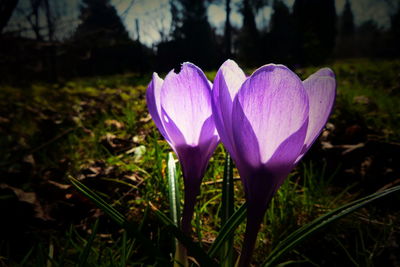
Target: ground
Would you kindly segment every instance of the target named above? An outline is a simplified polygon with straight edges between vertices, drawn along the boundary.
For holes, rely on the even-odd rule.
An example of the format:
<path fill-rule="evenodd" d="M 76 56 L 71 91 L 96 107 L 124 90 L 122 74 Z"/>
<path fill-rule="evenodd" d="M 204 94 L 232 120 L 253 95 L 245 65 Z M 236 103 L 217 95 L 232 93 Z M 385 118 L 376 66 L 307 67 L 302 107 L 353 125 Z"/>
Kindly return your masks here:
<path fill-rule="evenodd" d="M 158 132 L 147 111 L 144 93 L 152 75 L 129 74 L 75 79 L 56 83 L 25 82 L 0 86 L 0 144 L 2 148 L 0 156 L 0 210 L 1 218 L 0 265 L 13 266 L 18 264 L 26 266 L 76 266 L 153 265 L 155 260 L 146 254 L 142 244 L 127 234 L 100 209 L 72 186 L 68 177 L 74 177 L 96 192 L 116 209 L 138 224 L 142 233 L 158 247 L 168 262 L 173 254 L 173 236 L 153 213 L 149 203 L 164 213 L 169 214 L 168 184 L 166 176 L 166 158 L 171 149 Z M 328 64 L 335 72 L 338 84 L 337 98 L 334 109 L 324 132 L 308 154 L 291 174 L 274 198 L 267 212 L 258 240 L 253 262 L 257 267 L 273 247 L 292 231 L 332 209 L 366 195 L 400 183 L 400 142 L 400 60 L 383 60 L 354 59 L 334 62 Z M 400 198 L 398 194 L 371 204 L 318 233 L 294 249 L 286 256 L 285 261 L 301 266 L 359 266 L 400 266 L 400 211 L 398 205 Z M 220 225 L 219 211 L 221 207 L 221 183 L 225 153 L 220 145 L 210 162 L 202 187 L 193 224 L 194 236 L 204 248 L 208 248 L 217 235 Z M 240 180 L 235 181 L 235 203 L 237 207 L 244 202 Z M 235 234 L 235 251 L 240 251 L 244 228 L 242 223 Z M 318 68 L 303 68 L 295 71 L 304 79 Z M 211 81 L 216 72 L 206 72 Z"/>

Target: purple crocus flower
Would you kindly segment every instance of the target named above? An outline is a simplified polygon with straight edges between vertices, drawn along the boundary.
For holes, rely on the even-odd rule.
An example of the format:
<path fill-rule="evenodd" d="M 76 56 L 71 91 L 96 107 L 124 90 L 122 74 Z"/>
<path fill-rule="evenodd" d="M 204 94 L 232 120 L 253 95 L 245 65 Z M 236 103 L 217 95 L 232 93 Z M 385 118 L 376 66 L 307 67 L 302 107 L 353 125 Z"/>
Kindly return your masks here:
<path fill-rule="evenodd" d="M 246 232 L 239 265 L 244 267 L 249 264 L 259 228 L 269 202 L 286 177 L 308 150 L 320 133 L 325 125 L 335 100 L 336 84 L 334 73 L 328 68 L 321 69 L 302 82 L 297 75 L 283 65 L 268 64 L 258 69 L 248 78 L 233 60 L 227 60 L 220 68 L 214 81 L 213 90 L 213 111 L 215 123 L 222 142 L 228 150 L 236 164 L 243 184 L 248 205 Z"/>
<path fill-rule="evenodd" d="M 177 155 L 181 165 L 184 179 L 185 193 L 185 200 L 182 221 L 182 230 L 188 235 L 190 231 L 190 225 L 193 214 L 196 198 L 200 191 L 200 185 L 210 158 L 214 151 L 219 141 L 219 137 L 216 130 L 212 114 L 211 99 L 211 88 L 212 84 L 208 81 L 202 70 L 193 64 L 189 63 L 184 63 L 179 73 L 175 73 L 172 69 L 163 81 L 155 72 L 148 87 L 146 95 L 147 103 L 149 111 L 156 125 L 161 133 Z"/>

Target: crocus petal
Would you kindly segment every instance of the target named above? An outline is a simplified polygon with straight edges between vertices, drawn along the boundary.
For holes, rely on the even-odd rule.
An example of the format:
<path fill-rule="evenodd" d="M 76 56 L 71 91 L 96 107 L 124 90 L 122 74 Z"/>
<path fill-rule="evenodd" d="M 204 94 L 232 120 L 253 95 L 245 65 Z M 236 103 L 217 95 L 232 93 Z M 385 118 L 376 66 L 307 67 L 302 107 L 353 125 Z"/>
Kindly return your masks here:
<path fill-rule="evenodd" d="M 199 146 L 202 150 L 200 153 L 204 155 L 205 163 L 204 162 L 205 166 L 214 151 L 219 142 L 219 138 L 218 134 L 216 130 L 213 116 L 211 116 L 204 122 L 200 135 L 199 142 Z"/>
<path fill-rule="evenodd" d="M 304 144 L 302 155 L 308 150 L 317 138 L 321 132 L 327 121 L 332 109 L 335 100 L 336 90 L 336 83 L 333 72 L 328 68 L 323 68 L 310 76 L 310 77 L 303 81 L 303 84 L 308 95 L 310 108 L 309 113 L 309 122 L 307 134 Z"/>
<path fill-rule="evenodd" d="M 239 125 L 237 118 L 243 122 L 241 111 L 247 119 L 251 128 L 255 135 L 258 142 L 260 158 L 261 163 L 266 163 L 285 140 L 302 127 L 307 119 L 309 110 L 308 103 L 308 97 L 301 81 L 296 74 L 283 65 L 276 65 L 270 64 L 262 67 L 253 73 L 251 77 L 244 82 L 235 99 L 232 114 L 232 120 L 235 143 L 242 145 L 247 140 L 249 131 L 246 125 Z M 255 157 L 247 154 L 243 157 Z M 249 140 L 250 143 L 256 140 Z"/>
<path fill-rule="evenodd" d="M 233 100 L 246 78 L 245 74 L 235 62 L 227 59 L 217 72 L 214 82 L 213 93 L 213 113 L 216 127 L 223 143 L 231 155 L 235 154 L 233 150 L 231 131 L 232 125 L 231 117 Z"/>
<path fill-rule="evenodd" d="M 217 73 L 215 81 L 218 81 L 218 78 L 222 78 L 225 83 L 229 92 L 232 102 L 234 98 L 242 85 L 246 78 L 246 76 L 242 69 L 238 66 L 236 62 L 232 60 L 226 60 L 221 66 Z"/>
<path fill-rule="evenodd" d="M 190 63 L 183 63 L 181 70 L 177 75 L 173 70 L 168 74 L 165 79 L 161 89 L 161 106 L 163 110 L 173 121 L 175 125 L 180 131 L 185 138 L 186 144 L 194 146 L 198 144 L 201 131 L 201 129 L 206 119 L 210 117 L 212 112 L 211 107 L 211 89 L 208 81 L 203 72 L 196 66 Z M 170 130 L 165 122 L 165 115 L 161 119 L 164 123 L 166 132 L 170 135 Z"/>
<path fill-rule="evenodd" d="M 280 187 L 284 180 L 293 168 L 298 157 L 298 156 L 302 150 L 304 141 L 307 133 L 308 123 L 308 119 L 306 119 L 300 129 L 294 133 L 283 142 L 281 143 L 272 156 L 265 165 L 269 172 L 275 174 L 270 176 L 270 179 L 274 179 L 273 184 L 273 193 L 275 193 L 279 187 Z"/>
<path fill-rule="evenodd" d="M 168 134 L 169 140 L 167 140 L 168 142 L 177 154 L 176 147 L 186 145 L 186 142 L 184 137 L 182 133 L 173 120 L 169 116 L 162 107 L 161 114 L 163 124 L 165 127 L 165 129 L 168 129 Z"/>
<path fill-rule="evenodd" d="M 190 180 L 197 179 L 201 179 L 204 175 L 207 165 L 219 141 L 219 137 L 216 131 L 212 115 L 204 122 L 200 135 L 199 145 L 195 146 L 189 146 L 185 144 L 181 144 L 176 146 L 177 147 L 176 152 L 182 165 L 185 178 Z"/>
<path fill-rule="evenodd" d="M 243 182 L 245 178 L 249 178 L 246 174 L 248 168 L 246 167 L 252 168 L 256 168 L 260 165 L 261 161 L 260 150 L 258 139 L 256 135 L 253 130 L 252 126 L 245 114 L 240 103 L 236 97 L 233 104 L 232 119 L 232 128 L 235 153 L 232 157 L 233 157 L 237 166 L 239 171 Z"/>
<path fill-rule="evenodd" d="M 182 166 L 185 182 L 186 185 L 186 180 L 192 182 L 195 180 L 199 180 L 198 185 L 201 181 L 202 177 L 203 177 L 208 163 L 219 141 L 219 137 L 216 131 L 212 115 L 204 123 L 201 130 L 199 144 L 196 146 L 190 146 L 184 143 L 182 143 L 175 145 L 175 151 L 178 156 Z M 177 132 L 178 138 L 184 138 L 179 136 L 179 129 L 175 129 Z M 174 124 L 172 127 L 176 127 Z M 171 135 L 171 139 L 174 139 Z"/>
<path fill-rule="evenodd" d="M 329 68 L 322 68 L 316 72 L 308 77 L 310 78 L 314 76 L 327 76 L 333 78 L 335 78 L 335 75 L 333 71 Z"/>
<path fill-rule="evenodd" d="M 149 112 L 154 122 L 161 133 L 168 142 L 169 138 L 165 131 L 164 126 L 161 120 L 160 116 L 161 116 L 160 93 L 163 82 L 163 80 L 159 77 L 157 73 L 153 73 L 152 79 L 147 89 L 146 94 L 146 99 L 148 107 Z"/>
<path fill-rule="evenodd" d="M 217 135 L 212 115 L 204 123 L 201 131 L 199 145 L 197 146 L 189 146 L 185 144 L 181 146 L 176 146 L 176 152 L 179 158 L 184 176 L 185 198 L 182 221 L 182 229 L 187 235 L 190 231 L 190 224 L 194 209 L 194 206 L 196 202 L 196 198 L 200 191 L 200 186 L 203 175 L 204 176 L 208 162 L 218 144 L 219 140 L 218 133 Z"/>

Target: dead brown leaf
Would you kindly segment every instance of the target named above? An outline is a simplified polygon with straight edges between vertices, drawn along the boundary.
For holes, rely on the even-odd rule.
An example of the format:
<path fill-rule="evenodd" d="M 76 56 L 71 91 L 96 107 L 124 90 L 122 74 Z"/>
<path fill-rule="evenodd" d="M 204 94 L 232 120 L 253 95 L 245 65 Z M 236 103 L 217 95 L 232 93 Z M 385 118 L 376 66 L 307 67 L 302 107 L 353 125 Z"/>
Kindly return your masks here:
<path fill-rule="evenodd" d="M 12 190 L 17 197 L 19 201 L 26 202 L 32 205 L 34 209 L 35 213 L 35 217 L 44 220 L 53 220 L 53 218 L 48 214 L 39 201 L 35 192 L 26 192 L 21 189 L 7 185 L 8 184 L 0 184 L 0 188 L 4 189 L 8 189 Z"/>
<path fill-rule="evenodd" d="M 123 126 L 125 126 L 123 122 L 120 122 L 116 120 L 110 119 L 106 120 L 104 121 L 106 122 L 104 122 L 106 126 L 111 127 L 115 127 L 117 129 L 121 129 L 125 127 Z"/>

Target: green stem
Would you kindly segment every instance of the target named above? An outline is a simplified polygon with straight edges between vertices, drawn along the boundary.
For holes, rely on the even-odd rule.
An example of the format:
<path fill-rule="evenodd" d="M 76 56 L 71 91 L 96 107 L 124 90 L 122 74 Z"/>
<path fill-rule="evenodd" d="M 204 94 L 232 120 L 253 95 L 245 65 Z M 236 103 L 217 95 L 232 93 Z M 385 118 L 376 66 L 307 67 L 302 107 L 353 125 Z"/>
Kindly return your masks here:
<path fill-rule="evenodd" d="M 234 200 L 233 196 L 234 192 L 233 177 L 233 169 L 232 160 L 228 153 L 226 152 L 224 171 L 223 181 L 222 186 L 222 199 L 221 222 L 221 226 L 223 227 L 234 212 Z M 222 267 L 229 267 L 233 266 L 233 236 L 227 240 L 224 244 L 221 251 L 220 258 L 220 263 Z"/>
<path fill-rule="evenodd" d="M 179 241 L 175 251 L 174 262 L 174 267 L 180 267 L 184 266 L 185 267 L 189 266 L 189 264 L 187 254 L 187 250 Z"/>

